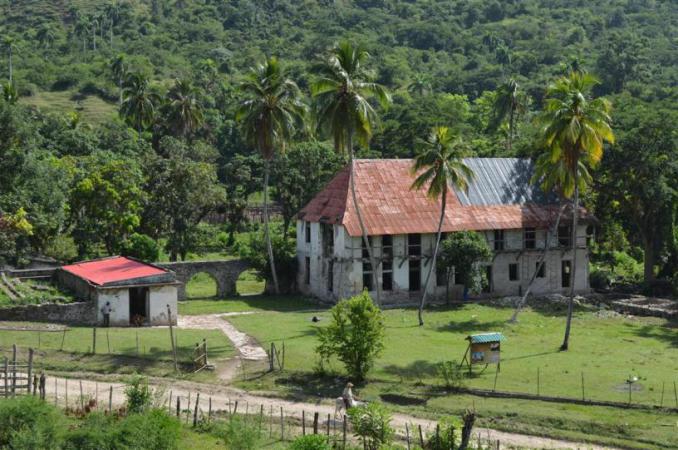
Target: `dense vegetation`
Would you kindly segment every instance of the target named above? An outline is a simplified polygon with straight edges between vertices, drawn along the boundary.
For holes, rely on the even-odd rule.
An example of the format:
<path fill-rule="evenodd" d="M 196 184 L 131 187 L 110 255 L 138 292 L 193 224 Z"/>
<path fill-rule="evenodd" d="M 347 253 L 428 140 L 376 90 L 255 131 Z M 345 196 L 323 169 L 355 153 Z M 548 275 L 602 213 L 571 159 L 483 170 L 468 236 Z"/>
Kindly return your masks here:
<path fill-rule="evenodd" d="M 676 43 L 678 8 L 671 0 L 542 1 L 372 0 L 353 1 L 248 1 L 182 0 L 173 2 L 128 0 L 24 1 L 1 0 L 0 5 L 0 83 L 4 88 L 0 107 L 0 254 L 13 263 L 35 251 L 65 259 L 120 252 L 142 256 L 156 254 L 158 245 L 175 259 L 199 249 L 213 230 L 201 223 L 212 211 L 226 214 L 225 233 L 242 229 L 248 197 L 263 190 L 264 160 L 235 118 L 247 95 L 239 86 L 250 68 L 275 55 L 308 102 L 328 47 L 344 38 L 360 44 L 371 53 L 365 76 L 388 89 L 394 100 L 388 109 L 376 108 L 380 119 L 369 144 L 356 146 L 359 155 L 370 157 L 410 157 L 434 125 L 450 126 L 477 156 L 537 156 L 544 147 L 535 117 L 541 111 L 548 82 L 576 68 L 599 76 L 593 94 L 611 100 L 616 144 L 607 145 L 601 164 L 592 172 L 593 188 L 582 194 L 582 202 L 600 218 L 595 277 L 600 284 L 618 281 L 635 283 L 656 277 L 673 278 L 678 265 L 676 109 L 678 73 Z M 286 155 L 271 160 L 272 197 L 283 207 L 284 232 L 295 213 L 343 162 L 322 135 L 315 136 L 309 121 L 290 136 Z"/>

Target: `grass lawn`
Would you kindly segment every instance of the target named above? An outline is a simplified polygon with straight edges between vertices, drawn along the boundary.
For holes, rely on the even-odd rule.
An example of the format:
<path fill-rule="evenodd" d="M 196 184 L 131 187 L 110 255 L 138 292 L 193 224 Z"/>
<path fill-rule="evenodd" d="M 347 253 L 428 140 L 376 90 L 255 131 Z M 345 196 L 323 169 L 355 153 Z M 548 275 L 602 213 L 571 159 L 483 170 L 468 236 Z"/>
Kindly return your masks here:
<path fill-rule="evenodd" d="M 75 91 L 61 91 L 55 92 L 45 91 L 41 91 L 30 97 L 22 97 L 20 101 L 25 104 L 40 108 L 43 112 L 59 113 L 63 114 L 74 111 L 78 111 L 81 114 L 84 121 L 93 124 L 97 124 L 109 121 L 113 116 L 117 114 L 117 104 L 109 103 L 96 96 L 88 96 L 78 101 L 74 99 Z"/>
<path fill-rule="evenodd" d="M 633 403 L 659 404 L 663 382 L 665 386 L 664 405 L 673 402 L 673 382 L 678 380 L 678 333 L 667 322 L 658 319 L 626 318 L 605 312 L 578 311 L 574 317 L 570 352 L 558 352 L 564 326 L 564 318 L 561 312 L 523 311 L 518 324 L 507 324 L 512 309 L 469 304 L 455 309 L 431 311 L 426 314 L 424 327 L 417 327 L 415 310 L 386 310 L 386 348 L 359 394 L 372 401 L 390 393 L 394 398 L 421 404 L 421 412 L 440 411 L 456 411 L 475 405 L 486 423 L 494 421 L 536 433 L 557 431 L 563 437 L 581 439 L 585 435 L 600 435 L 603 441 L 611 443 L 618 439 L 644 443 L 637 448 L 678 446 L 678 425 L 676 418 L 657 413 L 518 400 L 490 399 L 444 394 L 436 365 L 444 360 L 460 361 L 466 349 L 466 335 L 479 332 L 502 331 L 508 339 L 502 346 L 502 365 L 497 380 L 497 390 L 536 393 L 537 370 L 540 370 L 540 391 L 542 395 L 581 397 L 581 377 L 583 371 L 586 399 L 628 401 L 626 379 L 630 376 L 640 377 L 633 393 Z M 268 311 L 228 319 L 239 329 L 256 337 L 265 347 L 272 341 L 286 341 L 286 373 L 267 375 L 244 385 L 249 388 L 274 390 L 291 395 L 303 394 L 333 396 L 341 392 L 341 381 L 335 377 L 318 377 L 313 371 L 317 360 L 314 353 L 316 328 L 309 313 Z M 491 367 L 464 382 L 467 386 L 492 389 L 495 378 L 495 367 Z M 330 372 L 343 373 L 341 365 L 333 362 Z M 329 314 L 323 312 L 321 319 L 329 320 Z"/>
<path fill-rule="evenodd" d="M 16 343 L 19 347 L 23 359 L 28 348 L 34 348 L 37 352 L 35 359 L 38 368 L 58 372 L 88 371 L 109 374 L 116 373 L 121 374 L 137 372 L 157 376 L 174 375 L 173 368 L 171 347 L 168 328 L 97 328 L 96 354 L 92 354 L 92 327 L 72 327 L 65 333 L 61 332 L 0 330 L 0 356 L 11 356 L 11 346 Z M 210 360 L 218 361 L 234 355 L 235 351 L 230 342 L 219 330 L 179 330 L 175 329 L 177 340 L 177 354 L 179 362 L 185 369 L 189 369 L 195 344 L 207 339 Z M 2 328 L 11 327 L 25 327 L 29 329 L 47 329 L 44 323 L 0 323 Z M 137 335 L 139 344 L 137 353 Z M 63 339 L 63 352 L 61 349 Z"/>
<path fill-rule="evenodd" d="M 192 315 L 213 314 L 250 311 L 269 312 L 287 312 L 285 311 L 320 310 L 318 304 L 305 297 L 297 296 L 251 296 L 237 296 L 224 299 L 193 299 L 179 302 L 179 315 Z"/>

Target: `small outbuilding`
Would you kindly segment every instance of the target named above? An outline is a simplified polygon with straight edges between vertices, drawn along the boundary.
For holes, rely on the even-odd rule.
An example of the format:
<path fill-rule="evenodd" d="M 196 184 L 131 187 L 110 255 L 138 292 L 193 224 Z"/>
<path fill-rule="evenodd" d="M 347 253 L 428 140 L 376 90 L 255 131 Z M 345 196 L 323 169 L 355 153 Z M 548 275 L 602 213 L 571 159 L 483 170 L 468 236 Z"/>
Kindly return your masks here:
<path fill-rule="evenodd" d="M 180 284 L 172 271 L 128 257 L 117 256 L 81 262 L 60 267 L 56 273 L 57 284 L 72 292 L 78 299 L 94 302 L 97 323 L 103 323 L 102 307 L 108 302 L 111 308 L 110 322 L 111 326 L 147 325 L 168 325 L 168 304 L 170 309 L 172 324 L 176 324 L 177 314 L 177 289 Z"/>
<path fill-rule="evenodd" d="M 467 364 L 470 372 L 472 365 L 481 364 L 489 365 L 490 364 L 496 364 L 500 369 L 500 362 L 501 342 L 506 339 L 501 332 L 491 332 L 481 334 L 469 335 L 466 339 L 469 343 L 465 354 L 462 361 L 462 365 Z"/>

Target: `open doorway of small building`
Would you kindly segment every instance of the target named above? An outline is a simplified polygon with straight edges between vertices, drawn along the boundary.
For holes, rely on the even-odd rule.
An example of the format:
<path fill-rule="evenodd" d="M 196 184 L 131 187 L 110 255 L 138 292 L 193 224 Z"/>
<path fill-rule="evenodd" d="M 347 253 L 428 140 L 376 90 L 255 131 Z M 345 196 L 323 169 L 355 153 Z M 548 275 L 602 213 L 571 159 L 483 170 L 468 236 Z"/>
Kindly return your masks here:
<path fill-rule="evenodd" d="M 192 276 L 186 285 L 186 299 L 209 299 L 217 297 L 217 283 L 215 279 L 211 274 L 205 272 L 201 272 Z"/>
<path fill-rule="evenodd" d="M 266 284 L 264 279 L 259 274 L 257 271 L 251 269 L 241 273 L 236 282 L 236 292 L 240 295 L 244 296 L 251 295 L 260 295 L 264 293 Z"/>
<path fill-rule="evenodd" d="M 148 320 L 148 288 L 144 287 L 134 287 L 129 289 L 129 304 L 130 312 L 129 310 L 130 323 L 134 325 L 140 326 Z"/>

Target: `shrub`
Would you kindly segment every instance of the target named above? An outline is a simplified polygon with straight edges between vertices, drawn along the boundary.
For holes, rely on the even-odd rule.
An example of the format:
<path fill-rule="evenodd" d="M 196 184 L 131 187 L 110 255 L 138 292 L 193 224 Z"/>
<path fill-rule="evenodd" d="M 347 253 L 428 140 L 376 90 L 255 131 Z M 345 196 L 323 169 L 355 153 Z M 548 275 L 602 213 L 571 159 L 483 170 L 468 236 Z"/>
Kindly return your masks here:
<path fill-rule="evenodd" d="M 153 262 L 158 260 L 160 250 L 158 245 L 154 239 L 146 235 L 137 233 L 133 233 L 125 243 L 122 253 L 127 256 L 130 256 L 144 261 Z"/>
<path fill-rule="evenodd" d="M 153 395 L 151 389 L 149 388 L 147 379 L 140 376 L 133 376 L 129 382 L 125 392 L 127 399 L 127 410 L 131 413 L 140 413 L 148 409 L 151 405 Z"/>
<path fill-rule="evenodd" d="M 347 413 L 350 419 L 355 434 L 363 444 L 363 447 L 368 450 L 377 450 L 384 445 L 388 445 L 393 440 L 394 430 L 390 427 L 391 416 L 384 406 L 378 403 L 371 403 L 366 405 L 362 405 L 354 408 L 350 408 Z"/>
<path fill-rule="evenodd" d="M 223 439 L 230 450 L 254 450 L 258 448 L 262 437 L 258 424 L 253 421 L 250 423 L 243 421 L 239 416 L 234 416 L 219 429 L 216 433 Z"/>
<path fill-rule="evenodd" d="M 56 259 L 57 261 L 68 262 L 75 260 L 78 255 L 78 249 L 73 238 L 69 235 L 62 234 L 57 236 L 50 242 L 48 244 L 44 251 L 45 255 Z"/>
<path fill-rule="evenodd" d="M 278 227 L 271 227 L 271 239 L 279 283 L 282 291 L 289 291 L 294 285 L 296 277 L 297 265 L 295 240 L 283 237 Z M 268 282 L 272 279 L 266 243 L 263 232 L 251 233 L 247 242 L 238 242 L 238 248 L 241 258 L 248 262 L 253 268 L 264 276 Z"/>
<path fill-rule="evenodd" d="M 438 364 L 438 374 L 443 378 L 446 388 L 451 389 L 457 389 L 463 386 L 463 380 L 464 376 L 462 371 L 459 365 L 456 361 L 444 361 Z"/>
<path fill-rule="evenodd" d="M 366 291 L 361 294 L 340 302 L 331 309 L 332 320 L 326 327 L 318 329 L 319 344 L 316 351 L 322 360 L 326 361 L 335 355 L 344 365 L 349 375 L 357 381 L 362 381 L 383 349 L 384 329 L 384 321 L 382 311 L 376 306 Z"/>
<path fill-rule="evenodd" d="M 142 414 L 133 414 L 125 418 L 117 427 L 116 434 L 114 441 L 118 443 L 120 449 L 154 450 L 159 449 L 170 450 L 178 448 L 181 427 L 179 422 L 174 418 L 169 416 L 164 410 L 153 409 Z"/>
<path fill-rule="evenodd" d="M 64 426 L 64 419 L 59 410 L 43 401 L 31 396 L 25 396 L 12 399 L 6 399 L 0 402 L 0 448 L 50 448 L 58 447 L 62 439 L 61 431 Z M 45 447 L 41 446 L 40 443 L 49 444 Z"/>
<path fill-rule="evenodd" d="M 86 416 L 81 426 L 72 430 L 67 434 L 64 445 L 65 449 L 91 450 L 107 450 L 115 448 L 112 439 L 112 435 L 115 431 L 117 424 L 115 418 L 98 412 L 94 412 Z"/>
<path fill-rule="evenodd" d="M 595 289 L 606 289 L 610 287 L 612 283 L 613 279 L 613 275 L 609 270 L 596 266 L 592 266 L 591 271 L 589 276 L 590 286 Z"/>
<path fill-rule="evenodd" d="M 479 263 L 489 260 L 492 256 L 492 252 L 483 236 L 473 231 L 451 232 L 446 239 L 441 243 L 440 255 L 438 259 L 440 269 L 454 271 L 456 283 L 462 284 L 473 292 L 479 292 L 486 280 L 483 280 L 484 274 Z"/>
<path fill-rule="evenodd" d="M 426 449 L 435 450 L 446 450 L 458 448 L 458 446 L 461 441 L 462 422 L 458 419 L 453 417 L 447 417 L 438 422 L 438 433 L 434 433 L 428 436 L 428 441 L 425 447 Z"/>
<path fill-rule="evenodd" d="M 331 450 L 331 447 L 326 436 L 322 435 L 305 435 L 297 438 L 290 446 L 290 450 Z"/>

